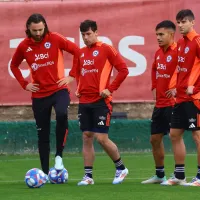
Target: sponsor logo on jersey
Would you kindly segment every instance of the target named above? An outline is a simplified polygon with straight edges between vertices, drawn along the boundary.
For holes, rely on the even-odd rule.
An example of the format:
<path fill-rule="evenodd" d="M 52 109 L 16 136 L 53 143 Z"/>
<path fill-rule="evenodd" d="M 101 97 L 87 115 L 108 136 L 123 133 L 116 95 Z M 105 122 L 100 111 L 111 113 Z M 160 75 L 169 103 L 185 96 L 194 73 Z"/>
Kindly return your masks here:
<path fill-rule="evenodd" d="M 183 63 L 185 62 L 185 57 L 178 56 L 178 62 Z"/>
<path fill-rule="evenodd" d="M 94 64 L 94 59 L 92 60 L 84 60 L 83 66 L 95 65 Z"/>
<path fill-rule="evenodd" d="M 43 67 L 50 66 L 54 64 L 54 61 L 49 61 L 47 62 L 42 64 L 32 63 L 31 67 L 33 71 L 35 71 L 39 69 L 37 68 Z"/>
<path fill-rule="evenodd" d="M 187 68 L 181 68 L 179 65 L 177 68 L 178 73 L 179 72 L 187 72 Z"/>
<path fill-rule="evenodd" d="M 172 77 L 168 74 L 160 74 L 157 70 L 156 75 L 156 79 L 161 78 L 169 78 Z"/>
<path fill-rule="evenodd" d="M 88 69 L 82 68 L 81 71 L 81 75 L 83 76 L 88 73 L 98 73 L 98 69 Z"/>
<path fill-rule="evenodd" d="M 163 64 L 158 63 L 157 69 L 166 70 L 166 66 L 167 65 Z"/>
<path fill-rule="evenodd" d="M 49 58 L 49 57 L 48 53 L 44 54 L 35 54 L 35 61 Z"/>

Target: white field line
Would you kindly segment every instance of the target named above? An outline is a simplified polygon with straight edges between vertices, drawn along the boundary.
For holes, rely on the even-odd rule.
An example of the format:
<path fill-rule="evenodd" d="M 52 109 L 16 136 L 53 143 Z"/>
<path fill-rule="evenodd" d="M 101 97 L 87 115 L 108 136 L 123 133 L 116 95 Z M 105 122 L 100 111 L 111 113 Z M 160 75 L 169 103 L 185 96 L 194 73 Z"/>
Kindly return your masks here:
<path fill-rule="evenodd" d="M 39 160 L 39 156 L 38 154 L 38 158 L 31 158 L 15 159 L 5 159 L 1 160 L 1 155 L 0 158 L 0 162 L 7 162 L 22 161 L 30 161 Z M 152 155 L 151 154 L 147 155 L 142 154 L 140 155 L 132 154 L 134 155 L 123 155 L 123 153 L 121 157 L 124 158 L 131 158 L 131 157 L 135 158 L 148 157 L 152 157 Z M 63 156 L 63 160 L 71 159 L 71 158 L 73 159 L 78 158 L 76 159 L 84 158 L 81 156 L 73 156 L 75 157 L 69 156 L 70 157 L 65 156 L 64 158 Z M 172 154 L 169 154 L 165 155 L 165 157 L 173 157 L 173 155 Z M 188 154 L 185 156 L 198 156 L 195 154 Z M 95 156 L 98 158 L 99 157 L 105 157 L 108 155 L 104 154 L 106 155 L 98 156 L 99 155 Z M 52 161 L 55 158 L 51 158 Z M 2 156 L 5 157 L 7 156 Z"/>

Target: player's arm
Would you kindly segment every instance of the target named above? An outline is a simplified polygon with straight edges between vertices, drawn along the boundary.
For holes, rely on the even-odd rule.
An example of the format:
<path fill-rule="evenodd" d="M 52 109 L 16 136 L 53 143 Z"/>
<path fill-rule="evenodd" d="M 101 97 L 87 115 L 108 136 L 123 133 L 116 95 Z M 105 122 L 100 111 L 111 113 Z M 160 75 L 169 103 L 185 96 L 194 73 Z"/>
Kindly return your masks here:
<path fill-rule="evenodd" d="M 69 76 L 74 77 L 72 78 L 76 79 L 77 87 L 75 94 L 78 98 L 81 96 L 79 92 L 79 85 L 80 71 L 80 62 L 79 58 L 75 60 L 72 68 L 70 72 L 69 71 Z"/>
<path fill-rule="evenodd" d="M 117 76 L 116 77 L 113 81 L 109 86 L 109 87 L 102 91 L 100 95 L 104 98 L 108 96 L 112 93 L 117 90 L 123 81 L 124 81 L 128 74 L 128 69 L 125 63 L 122 59 L 119 54 L 113 47 L 109 46 L 107 46 L 107 51 L 108 59 L 110 63 L 118 72 Z"/>
<path fill-rule="evenodd" d="M 12 58 L 11 65 L 10 67 L 13 74 L 22 87 L 23 89 L 33 92 L 35 92 L 39 90 L 38 85 L 38 84 L 29 83 L 29 82 L 24 79 L 21 72 L 19 68 L 19 66 L 22 62 L 24 58 L 24 52 L 23 54 L 21 43 L 17 48 Z"/>
<path fill-rule="evenodd" d="M 78 86 L 80 74 L 80 62 L 79 58 L 74 57 L 73 64 L 73 66 L 69 73 L 69 76 L 74 77 L 72 78 L 76 79 L 77 83 Z"/>
<path fill-rule="evenodd" d="M 51 33 L 53 34 L 55 38 L 58 43 L 59 49 L 67 52 L 73 55 L 74 56 L 78 56 L 79 54 L 79 52 L 80 50 L 76 44 L 67 39 L 62 35 L 58 33 Z"/>
<path fill-rule="evenodd" d="M 191 71 L 188 83 L 188 87 L 186 91 L 186 92 L 188 95 L 197 94 L 199 91 L 200 93 L 200 82 L 199 84 L 200 78 L 200 69 L 199 71 L 200 67 L 199 62 L 196 64 L 195 62 L 194 65 Z M 196 43 L 196 55 L 199 60 L 200 58 L 200 37 L 198 37 L 195 39 Z"/>
<path fill-rule="evenodd" d="M 200 75 L 199 77 L 195 85 L 196 86 L 192 86 L 188 87 L 187 92 L 190 94 L 194 94 L 194 95 L 200 92 Z"/>
<path fill-rule="evenodd" d="M 58 81 L 57 80 L 58 86 L 59 87 L 60 87 L 64 85 L 67 85 L 75 80 L 73 79 L 76 79 L 78 85 L 78 82 L 80 74 L 79 69 L 80 69 L 79 64 L 79 57 L 75 56 L 73 58 L 73 64 L 71 69 L 69 73 L 69 76 L 63 78 Z"/>
<path fill-rule="evenodd" d="M 156 70 L 157 72 L 155 59 L 154 57 L 154 61 L 152 65 L 151 76 L 151 81 L 152 85 L 151 89 L 154 101 L 155 99 L 156 101 L 156 81 L 157 83 L 156 78 Z"/>
<path fill-rule="evenodd" d="M 58 86 L 66 85 L 72 82 L 74 79 L 77 73 L 76 72 L 77 63 L 79 58 L 80 50 L 76 44 L 68 40 L 63 36 L 57 33 L 53 33 L 56 38 L 57 38 L 59 47 L 60 49 L 69 53 L 73 55 L 73 62 L 71 70 L 68 77 L 65 77 L 57 82 L 59 84 Z"/>
<path fill-rule="evenodd" d="M 177 67 L 176 67 L 173 74 L 169 84 L 169 89 L 170 90 L 166 91 L 166 94 L 167 98 L 171 98 L 176 96 L 176 91 L 177 77 L 178 71 Z"/>

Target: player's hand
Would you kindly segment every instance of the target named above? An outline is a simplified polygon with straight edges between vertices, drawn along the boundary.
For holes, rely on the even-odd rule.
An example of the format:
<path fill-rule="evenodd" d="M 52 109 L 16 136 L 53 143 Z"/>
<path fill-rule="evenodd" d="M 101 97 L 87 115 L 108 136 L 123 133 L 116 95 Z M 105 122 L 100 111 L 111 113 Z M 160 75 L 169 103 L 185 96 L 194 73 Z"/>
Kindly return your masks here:
<path fill-rule="evenodd" d="M 76 97 L 80 98 L 81 95 L 80 94 L 77 90 L 75 93 Z"/>
<path fill-rule="evenodd" d="M 111 95 L 111 93 L 108 89 L 104 89 L 100 94 L 101 97 L 106 98 Z"/>
<path fill-rule="evenodd" d="M 193 94 L 194 86 L 188 86 L 188 88 L 186 90 L 186 94 L 188 95 L 192 95 Z"/>
<path fill-rule="evenodd" d="M 169 90 L 164 93 L 166 93 L 166 97 L 169 98 L 175 97 L 176 95 L 176 88 L 172 88 L 174 89 L 169 89 Z"/>
<path fill-rule="evenodd" d="M 57 80 L 58 85 L 59 86 L 57 87 L 66 86 L 74 80 L 74 77 L 68 76 L 64 78 L 63 78 L 58 81 Z"/>
<path fill-rule="evenodd" d="M 156 91 L 155 87 L 152 91 L 153 99 L 154 100 L 156 100 Z"/>
<path fill-rule="evenodd" d="M 30 83 L 26 86 L 26 90 L 31 92 L 35 92 L 39 91 L 39 86 L 38 88 L 39 84 L 36 84 Z"/>

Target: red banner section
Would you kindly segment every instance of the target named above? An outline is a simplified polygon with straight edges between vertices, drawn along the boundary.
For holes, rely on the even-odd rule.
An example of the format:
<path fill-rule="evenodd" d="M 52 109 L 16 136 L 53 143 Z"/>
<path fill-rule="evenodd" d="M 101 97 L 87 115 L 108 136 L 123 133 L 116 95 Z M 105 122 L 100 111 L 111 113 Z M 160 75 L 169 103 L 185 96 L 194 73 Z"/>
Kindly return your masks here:
<path fill-rule="evenodd" d="M 20 42 L 25 36 L 25 24 L 28 17 L 33 13 L 40 13 L 45 16 L 49 27 L 51 31 L 57 32 L 63 35 L 81 47 L 84 45 L 79 31 L 80 22 L 86 19 L 97 20 L 99 35 L 99 40 L 105 42 L 114 46 L 125 60 L 129 69 L 129 75 L 118 91 L 113 94 L 114 98 L 114 102 L 135 102 L 152 101 L 151 89 L 151 65 L 155 52 L 158 48 L 155 33 L 155 26 L 163 20 L 169 19 L 175 22 L 176 13 L 181 9 L 186 8 L 192 9 L 196 17 L 196 25 L 199 24 L 200 14 L 198 10 L 200 6 L 200 2 L 196 1 L 152 1 L 148 0 L 144 1 L 122 0 L 113 0 L 109 2 L 104 0 L 96 2 L 90 1 L 77 0 L 72 2 L 62 1 L 64 2 L 50 2 L 46 1 L 34 2 L 26 2 L 0 3 L 0 16 L 1 20 L 0 37 L 0 65 L 1 69 L 0 78 L 1 91 L 0 102 L 1 105 L 25 105 L 31 103 L 30 93 L 22 89 L 13 76 L 10 70 L 10 64 L 11 58 L 16 48 Z M 24 78 L 30 80 L 30 72 L 25 61 L 20 67 Z M 65 52 L 65 56 L 66 76 L 72 64 L 72 57 Z M 71 86 L 72 102 L 78 102 L 77 98 L 73 95 L 76 88 L 74 82 Z M 115 77 L 116 73 L 114 70 L 111 76 Z"/>

